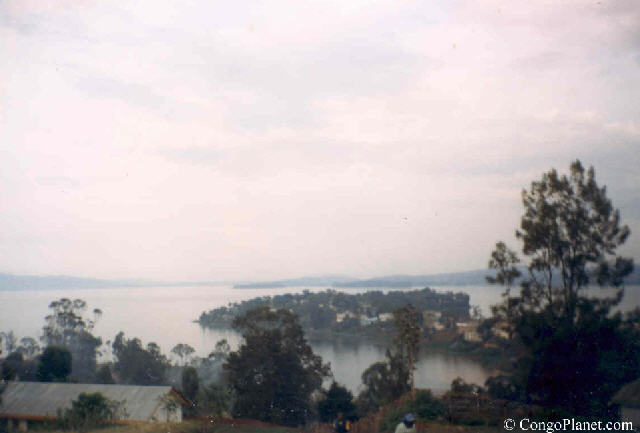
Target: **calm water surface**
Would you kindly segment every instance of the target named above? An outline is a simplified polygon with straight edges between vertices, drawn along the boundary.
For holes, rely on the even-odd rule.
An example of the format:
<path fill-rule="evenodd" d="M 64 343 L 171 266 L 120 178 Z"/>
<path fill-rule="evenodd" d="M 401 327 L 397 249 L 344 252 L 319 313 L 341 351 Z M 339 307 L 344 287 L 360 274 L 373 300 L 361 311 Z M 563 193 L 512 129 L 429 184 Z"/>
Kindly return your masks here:
<path fill-rule="evenodd" d="M 90 311 L 96 307 L 104 312 L 93 332 L 105 341 L 112 340 L 119 331 L 124 331 L 127 337 L 139 337 L 144 344 L 153 341 L 160 345 L 165 354 L 170 354 L 170 350 L 176 343 L 187 343 L 194 347 L 198 356 L 205 356 L 213 350 L 216 342 L 223 338 L 228 340 L 233 349 L 242 341 L 239 335 L 229 330 L 206 330 L 193 322 L 204 311 L 234 302 L 269 295 L 300 292 L 304 289 L 234 289 L 229 286 L 200 286 L 196 287 L 160 287 L 46 291 L 0 291 L 0 331 L 13 330 L 19 338 L 26 336 L 39 337 L 50 302 L 63 297 L 86 299 Z M 335 379 L 357 392 L 362 371 L 373 363 L 384 359 L 385 348 L 364 342 L 342 342 L 312 341 L 313 350 L 331 364 Z M 441 390 L 448 388 L 452 380 L 459 376 L 470 382 L 482 384 L 492 372 L 463 357 L 437 353 L 423 353 L 417 365 L 416 382 L 418 386 Z M 479 305 L 487 315 L 489 306 L 499 301 L 501 289 L 489 286 L 433 287 L 439 291 L 469 292 L 471 305 Z M 640 287 L 628 287 L 624 310 L 640 304 Z M 368 289 L 345 289 L 345 293 L 361 293 Z M 325 288 L 308 288 L 312 291 L 321 291 Z"/>

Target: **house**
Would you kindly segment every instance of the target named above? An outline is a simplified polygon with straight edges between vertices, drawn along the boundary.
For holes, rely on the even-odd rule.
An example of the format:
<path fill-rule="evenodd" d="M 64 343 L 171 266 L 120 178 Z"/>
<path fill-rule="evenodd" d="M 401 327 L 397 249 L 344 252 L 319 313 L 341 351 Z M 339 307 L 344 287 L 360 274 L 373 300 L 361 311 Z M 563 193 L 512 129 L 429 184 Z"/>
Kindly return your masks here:
<path fill-rule="evenodd" d="M 463 339 L 466 341 L 474 343 L 478 343 L 482 342 L 482 338 L 481 337 L 476 330 L 468 330 L 463 333 Z"/>
<path fill-rule="evenodd" d="M 124 417 L 114 422 L 122 424 L 140 423 L 158 421 L 182 421 L 182 406 L 189 404 L 181 395 L 169 386 L 148 386 L 60 383 L 38 382 L 10 382 L 6 385 L 0 401 L 0 419 L 7 419 L 10 431 L 16 424 L 20 431 L 26 431 L 28 427 L 28 421 L 39 421 L 56 420 L 57 412 L 71 407 L 72 401 L 77 399 L 81 393 L 102 393 L 106 398 L 122 403 Z M 166 404 L 172 401 L 179 404 Z"/>
<path fill-rule="evenodd" d="M 491 331 L 495 336 L 503 339 L 508 340 L 513 332 L 513 325 L 512 325 L 505 321 L 502 321 L 497 323 L 492 327 Z"/>
<path fill-rule="evenodd" d="M 636 426 L 640 426 L 640 379 L 639 379 L 622 387 L 613 397 L 612 401 L 620 406 L 620 417 L 622 422 L 632 422 L 632 425 Z"/>
<path fill-rule="evenodd" d="M 394 319 L 394 317 L 392 313 L 382 313 L 378 315 L 380 321 L 383 322 L 390 321 Z"/>
<path fill-rule="evenodd" d="M 428 310 L 426 310 L 422 312 L 423 317 L 423 321 L 426 323 L 438 321 L 441 318 L 442 314 L 440 311 Z"/>
<path fill-rule="evenodd" d="M 377 317 L 371 317 L 363 316 L 365 317 L 361 317 L 361 325 L 364 326 L 370 325 L 379 321 L 379 318 Z"/>

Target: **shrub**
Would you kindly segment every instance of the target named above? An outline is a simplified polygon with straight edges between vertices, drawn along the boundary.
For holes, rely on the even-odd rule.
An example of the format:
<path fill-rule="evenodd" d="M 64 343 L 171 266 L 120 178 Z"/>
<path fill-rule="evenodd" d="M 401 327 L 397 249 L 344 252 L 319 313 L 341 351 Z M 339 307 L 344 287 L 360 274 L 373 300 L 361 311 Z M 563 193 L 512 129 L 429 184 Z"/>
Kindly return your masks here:
<path fill-rule="evenodd" d="M 81 393 L 76 400 L 72 401 L 72 407 L 63 411 L 59 411 L 58 416 L 60 427 L 66 430 L 71 429 L 83 432 L 93 428 L 104 426 L 117 419 L 126 416 L 122 402 L 117 402 L 109 399 L 100 393 Z"/>
<path fill-rule="evenodd" d="M 346 419 L 352 420 L 356 418 L 356 408 L 353 402 L 353 396 L 351 392 L 344 387 L 338 384 L 334 381 L 329 389 L 317 403 L 319 417 L 321 422 L 329 422 L 335 420 L 337 417 L 338 413 L 342 413 Z"/>
<path fill-rule="evenodd" d="M 432 421 L 445 416 L 445 406 L 442 401 L 433 395 L 430 390 L 417 390 L 415 400 L 407 400 L 390 410 L 380 423 L 379 430 L 382 432 L 393 432 L 396 426 L 402 419 L 406 413 L 412 412 L 418 421 Z"/>

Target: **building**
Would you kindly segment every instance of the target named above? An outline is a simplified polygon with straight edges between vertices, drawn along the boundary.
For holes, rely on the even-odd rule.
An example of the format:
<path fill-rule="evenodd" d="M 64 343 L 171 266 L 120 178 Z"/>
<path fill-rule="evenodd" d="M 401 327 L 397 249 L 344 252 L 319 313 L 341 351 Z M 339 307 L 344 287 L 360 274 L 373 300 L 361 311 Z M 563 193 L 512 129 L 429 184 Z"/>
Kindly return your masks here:
<path fill-rule="evenodd" d="M 371 317 L 363 316 L 365 317 L 361 317 L 361 325 L 364 326 L 370 325 L 374 323 L 379 322 L 379 318 L 377 317 Z"/>
<path fill-rule="evenodd" d="M 182 421 L 182 406 L 189 404 L 181 395 L 169 386 L 104 385 L 100 384 L 53 383 L 45 382 L 8 382 L 1 396 L 0 409 L 0 419 L 7 419 L 9 431 L 16 425 L 20 431 L 27 431 L 29 421 L 42 421 L 55 420 L 59 410 L 71 408 L 72 401 L 76 400 L 81 393 L 102 393 L 106 398 L 122 403 L 125 417 L 114 422 L 124 424 L 160 421 Z M 166 404 L 171 401 L 178 404 Z"/>
<path fill-rule="evenodd" d="M 463 333 L 463 339 L 466 341 L 474 343 L 478 343 L 482 342 L 482 337 L 478 334 L 477 330 L 468 330 Z"/>
<path fill-rule="evenodd" d="M 615 395 L 612 401 L 620 406 L 620 415 L 621 421 L 632 422 L 636 430 L 637 430 L 640 425 L 640 379 L 623 386 Z"/>
<path fill-rule="evenodd" d="M 380 321 L 383 322 L 390 321 L 394 319 L 393 313 L 382 313 L 378 315 Z"/>

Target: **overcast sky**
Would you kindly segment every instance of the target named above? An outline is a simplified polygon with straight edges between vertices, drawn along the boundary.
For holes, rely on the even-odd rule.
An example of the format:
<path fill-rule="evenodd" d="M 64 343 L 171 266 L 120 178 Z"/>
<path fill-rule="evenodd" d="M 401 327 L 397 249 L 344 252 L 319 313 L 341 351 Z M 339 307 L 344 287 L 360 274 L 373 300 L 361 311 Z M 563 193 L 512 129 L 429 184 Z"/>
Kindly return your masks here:
<path fill-rule="evenodd" d="M 396 273 L 432 273 L 483 268 L 497 239 L 518 248 L 514 235 L 522 212 L 520 191 L 552 166 L 565 173 L 574 158 L 592 166 L 633 233 L 622 252 L 640 259 L 640 3 L 635 0 L 491 1 L 354 0 L 316 1 L 92 1 L 0 0 L 0 271 L 27 274 L 64 274 L 106 278 L 135 277 L 173 280 L 228 279 L 257 280 L 329 273 L 365 277 Z"/>

